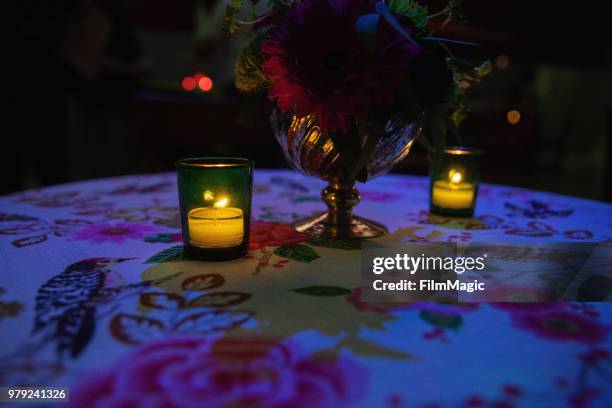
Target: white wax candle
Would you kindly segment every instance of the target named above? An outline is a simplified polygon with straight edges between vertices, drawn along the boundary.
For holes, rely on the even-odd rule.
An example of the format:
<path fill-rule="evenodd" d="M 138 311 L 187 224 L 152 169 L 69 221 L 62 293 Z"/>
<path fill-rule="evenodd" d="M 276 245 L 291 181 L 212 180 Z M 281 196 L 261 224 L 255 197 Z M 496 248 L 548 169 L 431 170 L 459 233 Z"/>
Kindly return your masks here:
<path fill-rule="evenodd" d="M 189 237 L 191 245 L 202 248 L 227 248 L 237 246 L 242 243 L 244 235 L 244 218 L 242 209 L 232 207 L 224 208 L 204 207 L 206 208 L 196 208 L 189 211 L 188 218 Z"/>

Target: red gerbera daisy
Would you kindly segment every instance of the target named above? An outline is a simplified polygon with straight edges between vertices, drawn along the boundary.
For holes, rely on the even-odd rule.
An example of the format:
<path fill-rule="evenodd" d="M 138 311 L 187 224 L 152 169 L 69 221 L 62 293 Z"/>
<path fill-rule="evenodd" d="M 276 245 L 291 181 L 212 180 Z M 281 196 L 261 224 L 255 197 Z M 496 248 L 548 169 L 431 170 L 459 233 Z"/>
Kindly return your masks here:
<path fill-rule="evenodd" d="M 284 111 L 292 111 L 301 117 L 315 113 L 318 123 L 323 131 L 347 131 L 353 118 L 367 113 L 370 105 L 380 103 L 392 104 L 394 100 L 393 91 L 401 81 L 409 63 L 421 50 L 380 18 L 377 27 L 374 51 L 366 49 L 355 26 L 357 19 L 361 16 L 374 13 L 375 0 L 305 0 L 293 3 L 290 10 L 270 28 L 270 38 L 261 45 L 264 57 L 263 72 L 274 82 L 269 91 L 269 96 L 276 99 L 278 106 Z"/>

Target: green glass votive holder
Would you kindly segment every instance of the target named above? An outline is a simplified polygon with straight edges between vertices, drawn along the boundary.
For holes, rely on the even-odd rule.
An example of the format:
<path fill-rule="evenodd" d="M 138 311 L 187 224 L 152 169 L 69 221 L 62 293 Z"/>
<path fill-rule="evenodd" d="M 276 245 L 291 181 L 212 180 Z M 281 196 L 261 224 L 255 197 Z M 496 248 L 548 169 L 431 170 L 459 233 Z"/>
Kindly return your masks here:
<path fill-rule="evenodd" d="M 178 160 L 177 171 L 179 200 L 183 242 L 185 253 L 189 258 L 206 261 L 225 261 L 239 258 L 245 255 L 248 249 L 252 191 L 253 160 L 239 158 L 224 158 L 203 157 Z"/>
<path fill-rule="evenodd" d="M 451 147 L 445 149 L 440 157 L 436 158 L 431 166 L 430 181 L 430 212 L 438 215 L 458 217 L 473 217 L 480 181 L 480 165 L 484 150 L 461 147 Z"/>

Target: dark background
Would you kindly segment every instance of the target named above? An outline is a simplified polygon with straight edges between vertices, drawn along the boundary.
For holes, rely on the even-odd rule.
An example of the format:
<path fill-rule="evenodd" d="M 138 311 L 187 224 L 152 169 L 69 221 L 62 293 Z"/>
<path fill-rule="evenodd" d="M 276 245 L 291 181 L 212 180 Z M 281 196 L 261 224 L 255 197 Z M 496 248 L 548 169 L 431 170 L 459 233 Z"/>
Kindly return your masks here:
<path fill-rule="evenodd" d="M 75 180 L 145 172 L 171 171 L 177 158 L 206 155 L 230 155 L 254 157 L 257 167 L 288 167 L 273 137 L 264 111 L 253 128 L 245 129 L 236 124 L 240 96 L 233 89 L 233 64 L 244 37 L 224 38 L 221 30 L 224 2 L 187 0 L 173 2 L 160 0 L 23 0 L 6 3 L 13 16 L 7 38 L 11 50 L 6 58 L 8 99 L 0 156 L 0 193 Z M 491 58 L 495 71 L 470 93 L 472 114 L 461 130 L 466 143 L 488 151 L 484 181 L 528 187 L 612 202 L 612 48 L 609 6 L 600 1 L 565 2 L 514 0 L 465 0 L 465 12 L 470 24 L 446 26 L 439 34 L 446 37 L 478 42 L 482 47 L 453 47 L 455 53 L 474 60 Z M 428 155 L 418 145 L 395 172 L 427 175 Z M 183 90 L 182 79 L 199 74 L 209 77 L 214 85 L 208 92 Z M 508 111 L 519 111 L 521 120 L 511 125 Z M 446 2 L 423 1 L 437 12 Z"/>

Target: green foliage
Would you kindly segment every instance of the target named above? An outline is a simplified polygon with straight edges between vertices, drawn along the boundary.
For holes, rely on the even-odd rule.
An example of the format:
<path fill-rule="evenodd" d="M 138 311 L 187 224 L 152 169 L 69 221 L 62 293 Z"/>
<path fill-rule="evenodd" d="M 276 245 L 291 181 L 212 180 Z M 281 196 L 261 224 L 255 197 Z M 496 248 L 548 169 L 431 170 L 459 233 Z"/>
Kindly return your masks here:
<path fill-rule="evenodd" d="M 260 50 L 261 44 L 268 36 L 267 31 L 260 30 L 253 33 L 248 40 L 246 45 L 242 50 L 237 61 L 235 71 L 236 76 L 235 81 L 235 85 L 239 92 L 247 94 L 257 92 L 269 88 L 271 81 L 267 78 L 262 69 L 263 57 Z"/>
<path fill-rule="evenodd" d="M 160 263 L 185 260 L 183 252 L 183 245 L 177 246 L 165 249 L 159 252 L 146 260 L 144 263 Z"/>
<path fill-rule="evenodd" d="M 238 29 L 240 27 L 240 23 L 238 17 L 242 4 L 242 0 L 231 0 L 229 4 L 226 5 L 226 7 L 223 25 L 223 30 L 227 35 L 231 35 L 235 33 Z"/>
<path fill-rule="evenodd" d="M 429 16 L 429 19 L 439 17 L 445 17 L 445 19 L 441 25 L 443 27 L 451 22 L 463 22 L 464 18 L 462 10 L 462 6 L 463 0 L 449 0 L 446 6 L 439 12 Z"/>
<path fill-rule="evenodd" d="M 309 263 L 316 259 L 320 257 L 313 248 L 309 246 L 301 244 L 294 244 L 276 248 L 273 253 L 278 256 L 296 261 Z"/>
<path fill-rule="evenodd" d="M 464 18 L 462 10 L 462 6 L 463 0 L 450 0 L 446 8 L 447 19 L 446 22 L 450 22 L 451 21 L 455 22 L 459 22 L 464 20 Z"/>
<path fill-rule="evenodd" d="M 466 94 L 473 85 L 481 82 L 482 78 L 491 73 L 492 69 L 492 63 L 488 60 L 478 66 L 473 66 L 463 61 L 456 59 L 451 59 L 450 65 L 454 72 L 453 78 L 455 83 L 455 90 L 452 101 L 450 119 L 455 128 L 458 128 L 470 111 L 467 101 Z M 468 69 L 465 69 L 467 65 Z"/>
<path fill-rule="evenodd" d="M 450 315 L 422 310 L 419 314 L 420 318 L 425 321 L 437 327 L 452 329 L 459 329 L 463 323 L 463 319 L 461 315 Z"/>
<path fill-rule="evenodd" d="M 420 4 L 414 0 L 392 0 L 387 7 L 392 11 L 406 17 L 412 22 L 415 28 L 419 29 L 425 27 L 428 21 L 428 10 L 426 6 Z"/>
<path fill-rule="evenodd" d="M 450 115 L 450 120 L 455 128 L 459 128 L 462 122 L 466 119 L 469 114 L 471 110 L 466 103 L 463 97 L 457 97 L 457 101 L 453 110 Z"/>
<path fill-rule="evenodd" d="M 223 30 L 227 35 L 232 35 L 243 25 L 251 24 L 254 22 L 245 22 L 240 20 L 239 16 L 245 2 L 242 0 L 230 0 L 226 7 L 224 19 Z M 283 13 L 288 10 L 290 5 L 293 0 L 269 0 L 267 5 L 274 11 Z M 257 5 L 260 0 L 250 0 L 249 2 L 253 6 Z"/>
<path fill-rule="evenodd" d="M 488 75 L 492 72 L 492 65 L 490 60 L 488 60 L 484 62 L 479 66 L 474 68 L 474 73 L 477 78 L 480 79 Z"/>

